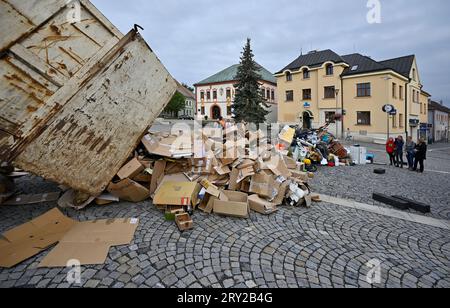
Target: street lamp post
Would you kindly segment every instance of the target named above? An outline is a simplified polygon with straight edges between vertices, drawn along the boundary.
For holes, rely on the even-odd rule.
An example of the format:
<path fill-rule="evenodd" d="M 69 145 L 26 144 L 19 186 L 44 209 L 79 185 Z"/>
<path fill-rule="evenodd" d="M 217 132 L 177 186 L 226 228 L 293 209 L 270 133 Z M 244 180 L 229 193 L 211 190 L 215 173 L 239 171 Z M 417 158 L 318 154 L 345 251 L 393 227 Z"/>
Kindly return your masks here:
<path fill-rule="evenodd" d="M 389 80 L 390 80 L 393 78 L 388 76 L 387 77 L 383 77 L 383 78 L 386 82 L 387 93 L 387 97 L 386 104 L 390 105 L 389 104 L 389 95 L 390 91 L 389 86 Z M 386 112 L 387 114 L 387 140 L 389 140 L 390 136 L 390 112 Z"/>

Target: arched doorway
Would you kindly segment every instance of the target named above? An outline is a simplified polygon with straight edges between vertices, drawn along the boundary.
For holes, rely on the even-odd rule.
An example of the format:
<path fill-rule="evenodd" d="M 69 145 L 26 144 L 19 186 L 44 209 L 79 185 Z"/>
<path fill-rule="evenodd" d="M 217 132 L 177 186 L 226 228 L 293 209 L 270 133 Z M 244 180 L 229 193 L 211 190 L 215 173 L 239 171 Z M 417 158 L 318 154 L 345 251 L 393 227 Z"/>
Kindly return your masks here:
<path fill-rule="evenodd" d="M 314 119 L 313 114 L 309 111 L 307 111 L 303 113 L 303 128 L 306 129 L 312 129 L 312 120 Z"/>
<path fill-rule="evenodd" d="M 221 108 L 217 105 L 215 105 L 211 107 L 211 118 L 214 120 L 218 120 L 221 116 Z"/>

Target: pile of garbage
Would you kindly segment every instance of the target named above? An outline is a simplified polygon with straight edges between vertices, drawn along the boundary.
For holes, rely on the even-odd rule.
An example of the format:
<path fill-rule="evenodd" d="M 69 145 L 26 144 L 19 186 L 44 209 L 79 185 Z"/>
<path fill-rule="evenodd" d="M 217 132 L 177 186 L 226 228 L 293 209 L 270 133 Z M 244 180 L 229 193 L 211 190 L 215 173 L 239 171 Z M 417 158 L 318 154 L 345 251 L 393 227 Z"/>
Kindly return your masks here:
<path fill-rule="evenodd" d="M 277 211 L 278 206 L 285 205 L 310 207 L 313 201 L 320 202 L 319 197 L 312 195 L 308 182 L 315 175 L 306 171 L 304 163 L 292 157 L 292 152 L 283 150 L 280 146 L 289 147 L 292 141 L 286 140 L 285 131 L 281 132 L 273 146 L 266 134 L 260 130 L 249 131 L 247 124 L 232 125 L 219 133 L 214 129 L 215 134 L 205 129 L 198 132 L 179 131 L 170 133 L 164 132 L 153 132 L 147 134 L 111 182 L 102 195 L 93 197 L 68 189 L 58 201 L 59 206 L 81 209 L 94 202 L 98 205 L 106 205 L 118 201 L 141 202 L 151 198 L 154 206 L 163 211 L 167 220 L 176 222 L 181 231 L 193 228 L 192 214 L 196 211 L 233 217 L 248 218 L 251 211 L 265 215 L 269 215 Z"/>

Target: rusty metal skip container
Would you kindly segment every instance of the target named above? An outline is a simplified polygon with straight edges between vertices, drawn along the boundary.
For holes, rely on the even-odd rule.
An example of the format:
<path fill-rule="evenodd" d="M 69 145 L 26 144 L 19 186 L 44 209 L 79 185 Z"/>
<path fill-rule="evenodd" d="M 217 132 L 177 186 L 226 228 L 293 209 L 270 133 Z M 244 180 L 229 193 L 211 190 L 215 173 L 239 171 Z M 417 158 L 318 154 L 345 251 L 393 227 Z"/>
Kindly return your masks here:
<path fill-rule="evenodd" d="M 9 162 L 29 172 L 94 196 L 102 192 L 130 155 L 176 91 L 177 85 L 175 81 L 135 28 L 125 36 L 113 25 L 87 0 L 74 1 L 62 0 L 0 0 L 0 129 L 0 161 Z"/>

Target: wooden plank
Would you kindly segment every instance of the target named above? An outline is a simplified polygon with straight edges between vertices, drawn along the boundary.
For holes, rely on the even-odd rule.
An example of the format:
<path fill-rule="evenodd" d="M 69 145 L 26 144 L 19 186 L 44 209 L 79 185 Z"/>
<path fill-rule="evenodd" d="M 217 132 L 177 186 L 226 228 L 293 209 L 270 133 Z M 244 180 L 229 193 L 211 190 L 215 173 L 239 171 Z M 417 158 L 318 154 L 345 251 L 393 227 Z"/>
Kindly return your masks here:
<path fill-rule="evenodd" d="M 56 116 L 46 130 L 26 147 L 16 160 L 17 165 L 23 169 L 94 196 L 104 191 L 110 181 L 126 161 L 155 119 L 162 111 L 176 90 L 177 84 L 138 33 L 133 41 L 128 37 L 135 34 L 130 33 L 114 50 L 106 55 L 96 68 L 99 72 L 93 76 L 87 72 L 79 90 Z"/>

